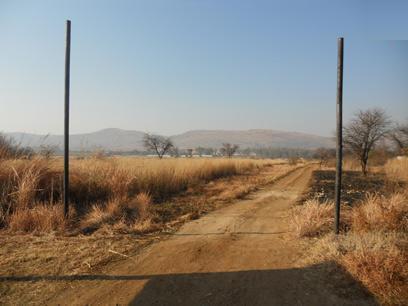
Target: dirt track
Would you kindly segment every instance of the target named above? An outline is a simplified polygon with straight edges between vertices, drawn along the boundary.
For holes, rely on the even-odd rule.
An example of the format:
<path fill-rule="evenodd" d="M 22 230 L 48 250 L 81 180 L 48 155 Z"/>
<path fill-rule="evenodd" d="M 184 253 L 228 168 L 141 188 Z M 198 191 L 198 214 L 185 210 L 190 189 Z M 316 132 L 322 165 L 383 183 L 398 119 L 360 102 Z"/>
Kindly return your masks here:
<path fill-rule="evenodd" d="M 303 266 L 299 263 L 305 248 L 291 235 L 289 226 L 290 214 L 289 209 L 296 199 L 306 187 L 311 175 L 312 167 L 308 166 L 293 172 L 276 182 L 271 186 L 254 194 L 250 198 L 209 214 L 199 219 L 186 224 L 170 238 L 152 245 L 137 256 L 120 262 L 110 270 L 109 275 L 89 275 L 79 279 L 73 283 L 73 288 L 64 292 L 57 300 L 49 301 L 50 304 L 92 304 L 179 305 L 375 305 L 374 301 L 363 292 L 347 275 L 335 280 L 342 288 L 331 285 L 334 279 L 328 274 L 325 266 Z"/>

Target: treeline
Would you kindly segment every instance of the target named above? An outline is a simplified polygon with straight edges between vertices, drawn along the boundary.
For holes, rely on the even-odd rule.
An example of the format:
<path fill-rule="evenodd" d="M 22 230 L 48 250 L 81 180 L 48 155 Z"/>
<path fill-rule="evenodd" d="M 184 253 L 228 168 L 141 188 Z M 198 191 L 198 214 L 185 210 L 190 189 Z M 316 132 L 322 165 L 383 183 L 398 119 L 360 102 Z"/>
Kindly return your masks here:
<path fill-rule="evenodd" d="M 265 158 L 289 158 L 293 157 L 306 158 L 313 158 L 314 154 L 315 154 L 315 150 L 311 149 L 294 148 L 274 147 L 264 147 L 262 148 L 247 148 L 238 150 L 239 154 L 246 156 L 255 156 Z"/>

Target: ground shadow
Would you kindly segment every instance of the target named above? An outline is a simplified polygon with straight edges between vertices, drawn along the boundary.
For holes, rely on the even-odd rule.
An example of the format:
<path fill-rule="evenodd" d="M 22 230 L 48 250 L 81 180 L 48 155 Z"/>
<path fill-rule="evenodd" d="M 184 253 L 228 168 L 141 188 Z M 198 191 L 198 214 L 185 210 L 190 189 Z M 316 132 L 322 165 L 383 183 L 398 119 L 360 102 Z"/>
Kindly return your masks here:
<path fill-rule="evenodd" d="M 131 305 L 378 305 L 374 299 L 363 286 L 333 262 L 297 269 L 265 270 L 259 270 L 228 272 L 181 274 L 157 276 L 151 278 L 144 288 L 132 301 Z"/>
<path fill-rule="evenodd" d="M 268 270 L 258 270 L 227 272 L 199 273 L 148 275 L 77 275 L 55 276 L 0 276 L 0 282 L 72 281 L 80 281 L 82 287 L 86 285 L 82 282 L 93 281 L 119 281 L 124 282 L 120 287 L 129 289 L 134 283 L 126 283 L 126 281 L 141 280 L 147 280 L 146 286 L 131 301 L 130 305 L 282 305 L 379 305 L 363 286 L 333 262 L 326 263 L 303 268 Z M 120 296 L 120 291 L 115 293 Z"/>

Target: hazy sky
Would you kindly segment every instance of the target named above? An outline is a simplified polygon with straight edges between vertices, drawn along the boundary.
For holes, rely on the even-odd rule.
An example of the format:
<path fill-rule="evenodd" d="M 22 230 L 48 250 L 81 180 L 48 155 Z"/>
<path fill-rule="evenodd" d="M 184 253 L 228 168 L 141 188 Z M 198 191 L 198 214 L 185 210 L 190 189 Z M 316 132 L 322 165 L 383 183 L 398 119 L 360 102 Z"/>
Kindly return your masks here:
<path fill-rule="evenodd" d="M 0 131 L 21 131 L 39 133 L 63 133 L 63 106 L 65 19 L 72 19 L 71 96 L 71 131 L 75 133 L 88 132 L 110 127 L 148 131 L 170 135 L 193 129 L 238 129 L 267 128 L 330 135 L 335 127 L 337 36 L 345 36 L 344 112 L 346 121 L 357 110 L 375 106 L 384 108 L 396 120 L 408 119 L 408 41 L 408 1 L 310 1 L 224 1 L 220 0 L 182 1 L 171 0 L 153 1 L 15 1 L 0 0 Z"/>

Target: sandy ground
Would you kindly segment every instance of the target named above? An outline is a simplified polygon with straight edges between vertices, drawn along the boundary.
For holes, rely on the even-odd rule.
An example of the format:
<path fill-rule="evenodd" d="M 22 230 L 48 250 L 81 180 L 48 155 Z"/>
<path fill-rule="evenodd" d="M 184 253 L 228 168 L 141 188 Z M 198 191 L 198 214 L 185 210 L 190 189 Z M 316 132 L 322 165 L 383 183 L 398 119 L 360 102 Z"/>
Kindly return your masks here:
<path fill-rule="evenodd" d="M 376 305 L 375 301 L 367 294 L 363 288 L 332 263 L 315 266 L 306 266 L 301 263 L 306 246 L 294 238 L 290 230 L 290 208 L 305 189 L 310 179 L 313 166 L 306 166 L 291 173 L 268 187 L 253 194 L 247 199 L 213 212 L 197 220 L 187 223 L 168 239 L 151 245 L 139 254 L 111 266 L 107 274 L 73 276 L 71 287 L 56 298 L 46 302 L 52 305 L 86 305 L 128 304 L 141 305 Z M 67 280 L 64 276 L 52 278 L 52 281 Z"/>

